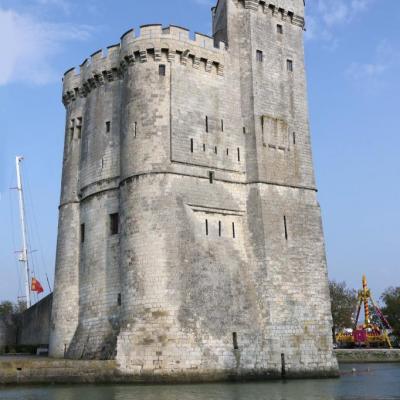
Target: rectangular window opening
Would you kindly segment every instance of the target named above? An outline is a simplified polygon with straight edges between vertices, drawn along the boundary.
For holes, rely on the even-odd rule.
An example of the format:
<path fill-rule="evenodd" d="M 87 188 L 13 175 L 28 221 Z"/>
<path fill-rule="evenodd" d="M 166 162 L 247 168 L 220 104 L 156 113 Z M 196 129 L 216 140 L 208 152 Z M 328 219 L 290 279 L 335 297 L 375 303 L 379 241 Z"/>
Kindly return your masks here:
<path fill-rule="evenodd" d="M 240 152 L 240 148 L 237 148 L 238 162 L 242 161 L 241 160 Z"/>
<path fill-rule="evenodd" d="M 119 214 L 117 213 L 113 213 L 115 214 L 110 214 L 110 235 L 117 235 L 119 232 Z"/>
<path fill-rule="evenodd" d="M 206 146 L 207 145 L 203 144 L 203 152 L 207 151 L 206 150 Z"/>
<path fill-rule="evenodd" d="M 209 180 L 210 184 L 213 184 L 214 180 L 214 172 L 210 171 L 209 174 Z"/>
<path fill-rule="evenodd" d="M 166 65 L 162 64 L 160 64 L 159 67 L 159 75 L 161 76 L 165 76 L 166 74 Z"/>
<path fill-rule="evenodd" d="M 233 332 L 232 336 L 233 340 L 233 346 L 234 350 L 238 350 L 239 349 L 238 342 L 237 332 Z"/>
<path fill-rule="evenodd" d="M 106 123 L 106 133 L 109 133 L 111 130 L 111 123 L 112 122 L 108 121 Z"/>
<path fill-rule="evenodd" d="M 243 127 L 243 134 L 246 134 L 246 127 Z"/>
<path fill-rule="evenodd" d="M 80 229 L 80 239 L 81 243 L 84 243 L 85 241 L 85 224 L 81 224 Z"/>
<path fill-rule="evenodd" d="M 190 150 L 192 154 L 194 151 L 194 140 L 192 139 L 190 139 Z"/>
<path fill-rule="evenodd" d="M 256 53 L 256 60 L 259 62 L 263 62 L 263 52 L 261 50 L 257 50 Z"/>
<path fill-rule="evenodd" d="M 135 122 L 134 125 L 134 136 L 136 139 L 137 135 L 137 122 Z"/>
<path fill-rule="evenodd" d="M 206 218 L 205 222 L 206 236 L 210 235 L 209 234 L 208 221 Z"/>
<path fill-rule="evenodd" d="M 277 26 L 277 33 L 279 34 L 283 34 L 283 26 L 279 24 Z"/>
<path fill-rule="evenodd" d="M 118 295 L 118 301 L 117 299 L 118 306 L 121 306 L 122 304 L 122 297 L 120 292 Z"/>
<path fill-rule="evenodd" d="M 227 148 L 226 151 L 226 155 L 229 156 L 229 148 Z"/>
<path fill-rule="evenodd" d="M 293 132 L 293 142 L 294 146 L 296 143 L 296 134 L 297 133 Z"/>
<path fill-rule="evenodd" d="M 287 62 L 287 71 L 292 72 L 293 72 L 293 61 L 290 59 L 288 59 Z"/>
<path fill-rule="evenodd" d="M 288 240 L 288 234 L 287 223 L 287 219 L 285 215 L 284 218 L 284 227 L 285 235 L 285 239 Z"/>
<path fill-rule="evenodd" d="M 215 152 L 215 154 L 218 154 L 218 149 L 216 145 L 214 150 Z"/>
<path fill-rule="evenodd" d="M 222 223 L 223 222 L 219 221 L 219 237 L 223 236 L 222 235 Z"/>
<path fill-rule="evenodd" d="M 209 131 L 209 123 L 208 116 L 206 116 L 205 121 L 205 127 L 207 134 Z"/>
<path fill-rule="evenodd" d="M 222 118 L 221 123 L 221 131 L 224 132 L 224 121 Z"/>
<path fill-rule="evenodd" d="M 232 232 L 233 238 L 236 238 L 235 224 L 236 223 L 232 222 Z"/>

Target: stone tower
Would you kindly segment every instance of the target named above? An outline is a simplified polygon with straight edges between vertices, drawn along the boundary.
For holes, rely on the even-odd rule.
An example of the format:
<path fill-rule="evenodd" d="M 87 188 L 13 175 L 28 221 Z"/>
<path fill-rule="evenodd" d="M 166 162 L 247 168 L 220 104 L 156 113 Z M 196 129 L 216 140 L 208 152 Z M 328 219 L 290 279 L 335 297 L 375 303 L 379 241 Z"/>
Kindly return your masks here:
<path fill-rule="evenodd" d="M 243 377 L 308 376 L 327 376 L 337 374 L 337 364 L 332 349 L 330 304 L 323 233 L 313 170 L 309 130 L 303 44 L 304 0 L 277 0 L 273 3 L 255 0 L 219 0 L 213 11 L 213 38 L 198 33 L 192 38 L 186 29 L 175 26 L 144 25 L 136 38 L 132 30 L 123 35 L 119 44 L 94 54 L 81 65 L 79 75 L 74 69 L 65 73 L 63 99 L 67 112 L 63 176 L 50 352 L 53 357 L 96 359 L 116 358 L 121 371 L 144 380 L 205 380 Z"/>

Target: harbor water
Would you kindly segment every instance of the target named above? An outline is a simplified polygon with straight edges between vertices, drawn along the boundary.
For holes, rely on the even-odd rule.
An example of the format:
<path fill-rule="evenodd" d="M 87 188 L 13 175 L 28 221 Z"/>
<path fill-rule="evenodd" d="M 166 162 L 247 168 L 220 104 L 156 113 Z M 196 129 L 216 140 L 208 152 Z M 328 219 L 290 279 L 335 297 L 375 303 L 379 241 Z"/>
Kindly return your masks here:
<path fill-rule="evenodd" d="M 186 385 L 162 385 L 158 386 L 134 385 L 77 385 L 18 387 L 0 387 L 0 400 L 7 400 L 149 400 L 269 400 L 400 400 L 400 363 L 387 364 L 342 364 L 341 369 L 341 379 L 303 380 L 250 383 Z"/>

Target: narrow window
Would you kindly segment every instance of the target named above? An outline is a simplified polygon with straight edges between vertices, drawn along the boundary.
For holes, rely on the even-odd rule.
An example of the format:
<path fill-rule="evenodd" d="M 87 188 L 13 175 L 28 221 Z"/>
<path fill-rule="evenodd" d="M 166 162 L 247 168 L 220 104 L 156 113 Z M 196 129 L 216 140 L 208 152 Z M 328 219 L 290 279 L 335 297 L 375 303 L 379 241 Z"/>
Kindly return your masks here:
<path fill-rule="evenodd" d="M 208 116 L 206 116 L 205 121 L 205 127 L 207 134 L 209 131 L 209 125 Z"/>
<path fill-rule="evenodd" d="M 106 123 L 106 131 L 108 134 L 111 130 L 111 123 L 112 122 L 108 121 Z"/>
<path fill-rule="evenodd" d="M 194 140 L 192 139 L 190 139 L 190 150 L 192 154 L 194 151 Z"/>
<path fill-rule="evenodd" d="M 206 218 L 205 222 L 206 236 L 210 235 L 209 234 L 208 224 L 208 220 Z"/>
<path fill-rule="evenodd" d="M 215 154 L 218 154 L 218 149 L 216 145 L 214 150 L 215 152 Z"/>
<path fill-rule="evenodd" d="M 239 349 L 238 342 L 237 333 L 235 332 L 234 331 L 232 335 L 233 339 L 233 346 L 234 350 L 238 350 Z"/>
<path fill-rule="evenodd" d="M 287 219 L 285 215 L 284 218 L 284 227 L 285 235 L 285 239 L 288 240 L 288 234 L 287 223 Z"/>
<path fill-rule="evenodd" d="M 70 141 L 72 141 L 74 137 L 75 120 L 76 119 L 72 119 L 70 122 L 70 129 L 69 127 L 70 135 Z"/>
<path fill-rule="evenodd" d="M 77 135 L 78 139 L 81 139 L 82 127 L 82 117 L 78 117 L 77 120 L 76 128 L 77 132 Z"/>
<path fill-rule="evenodd" d="M 213 184 L 214 178 L 214 172 L 210 171 L 209 174 L 209 180 L 210 184 Z"/>
<path fill-rule="evenodd" d="M 293 61 L 289 59 L 287 61 L 287 69 L 289 72 L 293 72 Z"/>
<path fill-rule="evenodd" d="M 281 377 L 284 378 L 285 378 L 286 374 L 286 366 L 285 355 L 283 352 L 281 355 Z"/>
<path fill-rule="evenodd" d="M 226 151 L 226 155 L 229 156 L 229 148 L 227 148 Z"/>
<path fill-rule="evenodd" d="M 222 223 L 223 222 L 219 221 L 219 237 L 223 236 L 222 235 Z"/>
<path fill-rule="evenodd" d="M 122 297 L 120 292 L 118 295 L 118 301 L 117 299 L 118 306 L 121 306 L 122 304 Z"/>
<path fill-rule="evenodd" d="M 257 62 L 263 62 L 263 52 L 261 50 L 257 50 L 256 53 L 256 58 Z"/>
<path fill-rule="evenodd" d="M 246 127 L 243 127 L 243 134 L 246 134 Z"/>
<path fill-rule="evenodd" d="M 134 125 L 134 136 L 136 139 L 137 135 L 137 122 L 135 122 Z"/>
<path fill-rule="evenodd" d="M 241 160 L 240 155 L 240 148 L 237 148 L 238 162 L 242 161 Z"/>
<path fill-rule="evenodd" d="M 119 232 L 119 214 L 117 213 L 110 215 L 110 235 L 117 235 Z"/>
<path fill-rule="evenodd" d="M 221 119 L 221 131 L 224 132 L 224 121 L 225 120 Z"/>
<path fill-rule="evenodd" d="M 80 231 L 80 237 L 81 243 L 84 243 L 85 241 L 85 224 L 81 224 Z"/>
<path fill-rule="evenodd" d="M 294 146 L 296 143 L 296 134 L 297 133 L 293 132 L 293 142 Z"/>
<path fill-rule="evenodd" d="M 236 238 L 235 224 L 236 223 L 232 222 L 232 232 L 233 238 Z"/>
<path fill-rule="evenodd" d="M 101 167 L 103 170 L 104 166 L 104 158 L 102 158 L 101 163 Z"/>
<path fill-rule="evenodd" d="M 166 65 L 162 64 L 160 64 L 159 67 L 159 75 L 161 76 L 165 76 L 166 74 Z"/>
<path fill-rule="evenodd" d="M 277 33 L 279 34 L 283 34 L 283 26 L 279 24 L 277 26 Z"/>
<path fill-rule="evenodd" d="M 207 151 L 206 150 L 206 146 L 207 145 L 203 144 L 203 152 Z"/>

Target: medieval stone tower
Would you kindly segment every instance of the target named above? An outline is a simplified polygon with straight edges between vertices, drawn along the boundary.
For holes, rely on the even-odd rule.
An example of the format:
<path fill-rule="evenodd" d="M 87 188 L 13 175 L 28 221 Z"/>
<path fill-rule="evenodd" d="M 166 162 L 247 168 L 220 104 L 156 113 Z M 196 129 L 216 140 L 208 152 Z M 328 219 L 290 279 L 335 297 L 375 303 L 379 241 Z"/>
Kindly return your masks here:
<path fill-rule="evenodd" d="M 329 375 L 337 373 L 337 364 L 332 352 L 330 305 L 323 233 L 314 177 L 309 132 L 303 42 L 304 0 L 219 0 L 213 11 L 213 38 L 198 33 L 192 38 L 186 29 L 176 26 L 144 25 L 136 37 L 132 30 L 123 35 L 120 43 L 94 54 L 81 65 L 79 75 L 74 69 L 65 73 L 63 97 L 67 115 L 50 354 L 54 356 L 81 359 L 116 359 L 123 373 L 150 379 L 221 379 L 233 377 L 273 377 L 285 372 L 286 376 Z"/>

